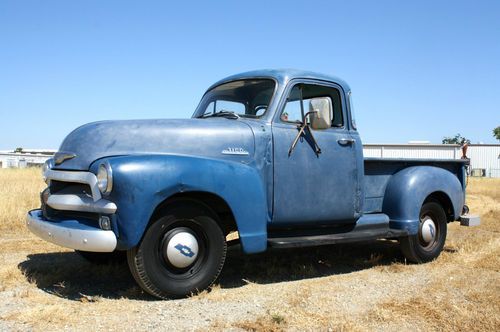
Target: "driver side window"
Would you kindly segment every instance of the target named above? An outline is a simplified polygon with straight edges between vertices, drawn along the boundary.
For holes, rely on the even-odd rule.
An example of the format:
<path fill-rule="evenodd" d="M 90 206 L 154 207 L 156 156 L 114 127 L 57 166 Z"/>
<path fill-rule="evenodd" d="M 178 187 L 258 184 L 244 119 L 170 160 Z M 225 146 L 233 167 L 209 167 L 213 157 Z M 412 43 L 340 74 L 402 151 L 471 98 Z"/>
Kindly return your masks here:
<path fill-rule="evenodd" d="M 311 101 L 316 98 L 328 98 L 332 106 L 330 117 L 332 119 L 331 123 L 331 127 L 343 127 L 344 123 L 343 120 L 341 100 L 339 91 L 333 87 L 311 84 L 296 84 L 291 90 L 287 99 L 287 101 L 280 116 L 281 121 L 288 122 L 302 122 L 303 115 L 304 115 L 311 110 Z M 305 120 L 309 123 L 309 118 Z"/>

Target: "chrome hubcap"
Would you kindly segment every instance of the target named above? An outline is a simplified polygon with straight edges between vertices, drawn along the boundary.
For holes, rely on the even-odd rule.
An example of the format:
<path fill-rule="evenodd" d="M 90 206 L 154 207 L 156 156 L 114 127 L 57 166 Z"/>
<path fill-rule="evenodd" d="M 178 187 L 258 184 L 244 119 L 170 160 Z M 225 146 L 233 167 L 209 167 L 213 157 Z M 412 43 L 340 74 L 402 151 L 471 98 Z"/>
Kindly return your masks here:
<path fill-rule="evenodd" d="M 184 231 L 180 231 L 171 237 L 168 242 L 167 246 L 165 246 L 163 251 L 164 259 L 170 263 L 173 266 L 180 269 L 185 268 L 189 266 L 195 262 L 198 255 L 199 249 L 198 241 L 193 234 Z"/>
<path fill-rule="evenodd" d="M 431 218 L 427 216 L 422 222 L 421 227 L 421 236 L 423 241 L 427 244 L 428 244 L 434 241 L 436 236 L 436 227 L 434 222 Z"/>

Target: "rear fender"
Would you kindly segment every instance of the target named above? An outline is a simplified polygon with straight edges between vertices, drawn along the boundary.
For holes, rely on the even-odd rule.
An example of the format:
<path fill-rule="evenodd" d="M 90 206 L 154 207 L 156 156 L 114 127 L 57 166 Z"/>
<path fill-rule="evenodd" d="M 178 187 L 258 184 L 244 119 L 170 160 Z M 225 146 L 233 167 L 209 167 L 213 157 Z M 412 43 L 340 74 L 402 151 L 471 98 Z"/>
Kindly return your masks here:
<path fill-rule="evenodd" d="M 452 205 L 453 215 L 455 221 L 459 216 L 464 203 L 464 195 L 461 183 L 457 177 L 452 173 L 444 169 L 432 166 L 412 166 L 404 169 L 394 174 L 389 181 L 385 193 L 382 211 L 390 217 L 390 228 L 407 230 L 411 235 L 418 234 L 420 210 L 424 202 L 432 193 L 439 192 L 444 193 L 449 199 Z"/>

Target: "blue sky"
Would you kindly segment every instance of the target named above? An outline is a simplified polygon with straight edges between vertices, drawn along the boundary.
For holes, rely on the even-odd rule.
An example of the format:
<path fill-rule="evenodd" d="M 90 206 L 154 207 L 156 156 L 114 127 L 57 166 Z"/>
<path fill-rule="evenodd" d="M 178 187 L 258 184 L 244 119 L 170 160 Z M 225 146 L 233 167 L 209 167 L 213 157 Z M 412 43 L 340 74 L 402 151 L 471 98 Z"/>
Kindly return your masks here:
<path fill-rule="evenodd" d="M 404 143 L 410 140 L 427 140 L 438 144 L 443 137 L 460 133 L 475 142 L 496 143 L 491 130 L 500 124 L 500 1 L 226 1 L 186 1 L 175 4 L 164 1 L 14 1 L 2 0 L 0 4 L 0 151 L 15 148 L 56 148 L 71 130 L 84 123 L 106 119 L 163 118 L 189 118 L 206 88 L 220 78 L 243 71 L 265 68 L 296 68 L 316 71 L 341 77 L 349 83 L 353 91 L 358 127 L 365 143 Z"/>

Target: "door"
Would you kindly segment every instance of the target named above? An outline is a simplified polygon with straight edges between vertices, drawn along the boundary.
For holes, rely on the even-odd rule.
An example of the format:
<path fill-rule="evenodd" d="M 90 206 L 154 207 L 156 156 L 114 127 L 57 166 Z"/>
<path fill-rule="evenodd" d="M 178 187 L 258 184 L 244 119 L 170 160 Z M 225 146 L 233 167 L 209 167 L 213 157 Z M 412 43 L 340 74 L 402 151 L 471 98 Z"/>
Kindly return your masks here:
<path fill-rule="evenodd" d="M 336 85 L 305 81 L 293 83 L 288 89 L 287 99 L 282 103 L 273 125 L 274 157 L 274 178 L 273 223 L 280 224 L 325 224 L 354 222 L 357 216 L 355 197 L 358 179 L 356 169 L 356 148 L 347 128 L 346 109 L 341 91 Z M 322 129 L 312 129 L 299 139 L 293 151 L 289 154 L 289 150 L 299 131 L 297 121 L 302 121 L 304 114 L 314 109 L 315 100 L 329 100 L 331 123 Z M 319 154 L 315 148 L 314 138 L 321 151 Z M 306 122 L 313 115 L 308 115 Z"/>

